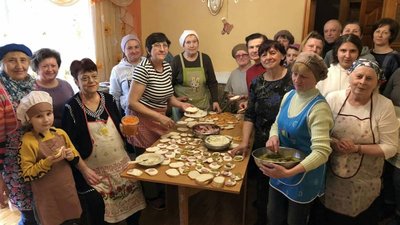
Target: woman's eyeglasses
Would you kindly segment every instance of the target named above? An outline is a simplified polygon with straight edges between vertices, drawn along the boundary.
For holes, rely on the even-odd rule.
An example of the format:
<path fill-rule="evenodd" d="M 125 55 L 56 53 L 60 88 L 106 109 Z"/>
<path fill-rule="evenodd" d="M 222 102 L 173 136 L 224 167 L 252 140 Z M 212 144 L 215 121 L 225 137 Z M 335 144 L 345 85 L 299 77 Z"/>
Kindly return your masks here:
<path fill-rule="evenodd" d="M 247 57 L 250 55 L 248 54 L 239 54 L 235 55 L 236 60 L 237 59 L 240 58 Z"/>
<path fill-rule="evenodd" d="M 164 49 L 169 48 L 169 45 L 165 42 L 158 42 L 151 45 L 153 46 L 151 47 L 159 49 L 164 48 Z"/>

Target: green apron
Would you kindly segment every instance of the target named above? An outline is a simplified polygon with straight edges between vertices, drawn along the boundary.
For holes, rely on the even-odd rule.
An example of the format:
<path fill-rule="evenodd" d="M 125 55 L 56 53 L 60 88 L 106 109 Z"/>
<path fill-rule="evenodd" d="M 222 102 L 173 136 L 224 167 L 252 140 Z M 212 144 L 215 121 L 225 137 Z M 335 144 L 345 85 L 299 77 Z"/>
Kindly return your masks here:
<path fill-rule="evenodd" d="M 187 101 L 202 110 L 209 110 L 210 106 L 210 92 L 206 84 L 206 80 L 205 71 L 203 65 L 202 55 L 203 54 L 199 53 L 200 61 L 200 67 L 193 67 L 189 68 L 185 67 L 183 58 L 183 54 L 179 55 L 181 60 L 182 68 L 183 84 L 178 84 L 173 87 L 177 97 L 186 96 L 192 100 Z"/>

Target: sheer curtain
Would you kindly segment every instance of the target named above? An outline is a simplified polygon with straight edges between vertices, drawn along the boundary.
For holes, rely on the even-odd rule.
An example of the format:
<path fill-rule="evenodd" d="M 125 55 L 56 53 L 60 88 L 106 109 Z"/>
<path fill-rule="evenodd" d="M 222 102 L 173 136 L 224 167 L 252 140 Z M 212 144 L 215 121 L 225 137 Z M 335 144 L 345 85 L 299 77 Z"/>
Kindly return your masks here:
<path fill-rule="evenodd" d="M 98 69 L 103 81 L 108 81 L 112 67 L 118 63 L 122 59 L 122 54 L 120 46 L 120 41 L 123 36 L 133 31 L 133 16 L 127 7 L 133 3 L 133 0 L 92 0 L 92 15 L 95 37 L 95 50 Z"/>

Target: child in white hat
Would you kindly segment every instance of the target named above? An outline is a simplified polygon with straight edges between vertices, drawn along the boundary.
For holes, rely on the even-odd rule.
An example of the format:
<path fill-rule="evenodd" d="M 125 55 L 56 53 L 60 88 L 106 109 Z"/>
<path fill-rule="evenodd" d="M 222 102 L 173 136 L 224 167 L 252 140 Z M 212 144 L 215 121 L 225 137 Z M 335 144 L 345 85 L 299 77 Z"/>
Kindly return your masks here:
<path fill-rule="evenodd" d="M 27 182 L 31 182 L 34 199 L 39 219 L 42 225 L 67 224 L 79 224 L 79 219 L 82 212 L 75 185 L 70 164 L 76 166 L 81 170 L 88 170 L 86 164 L 80 158 L 79 154 L 73 145 L 68 136 L 63 130 L 52 127 L 54 120 L 52 101 L 51 97 L 47 92 L 39 91 L 32 91 L 28 95 L 21 99 L 20 103 L 17 109 L 17 116 L 23 125 L 26 125 L 32 128 L 24 134 L 22 138 L 22 143 L 19 151 L 20 165 L 23 179 Z"/>

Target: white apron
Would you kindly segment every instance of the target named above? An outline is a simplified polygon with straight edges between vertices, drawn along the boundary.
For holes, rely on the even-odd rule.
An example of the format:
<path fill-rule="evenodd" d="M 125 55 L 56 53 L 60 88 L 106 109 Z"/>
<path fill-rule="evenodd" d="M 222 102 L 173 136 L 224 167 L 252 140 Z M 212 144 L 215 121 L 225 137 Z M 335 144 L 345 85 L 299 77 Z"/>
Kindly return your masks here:
<path fill-rule="evenodd" d="M 145 208 L 145 201 L 143 196 L 141 187 L 139 182 L 122 178 L 119 174 L 127 167 L 127 162 L 131 160 L 125 150 L 125 147 L 123 141 L 110 116 L 109 116 L 107 121 L 87 122 L 89 132 L 92 139 L 93 147 L 91 155 L 85 160 L 86 164 L 98 174 L 102 179 L 100 184 L 93 186 L 103 197 L 105 205 L 105 221 L 109 223 L 116 223 L 121 221 L 132 215 L 134 213 Z"/>
<path fill-rule="evenodd" d="M 356 153 L 344 154 L 333 151 L 330 157 L 330 167 L 327 171 L 326 188 L 323 203 L 326 207 L 334 211 L 348 216 L 355 217 L 359 214 L 367 209 L 379 195 L 381 187 L 381 177 L 384 161 L 384 157 L 378 157 Z M 373 102 L 371 97 L 370 115 L 366 118 L 360 118 L 355 115 L 340 114 L 348 98 L 346 98 L 335 120 L 335 125 L 332 131 L 332 137 L 339 139 L 342 138 L 348 138 L 353 140 L 355 144 L 375 144 L 375 137 L 372 130 L 371 115 Z"/>

